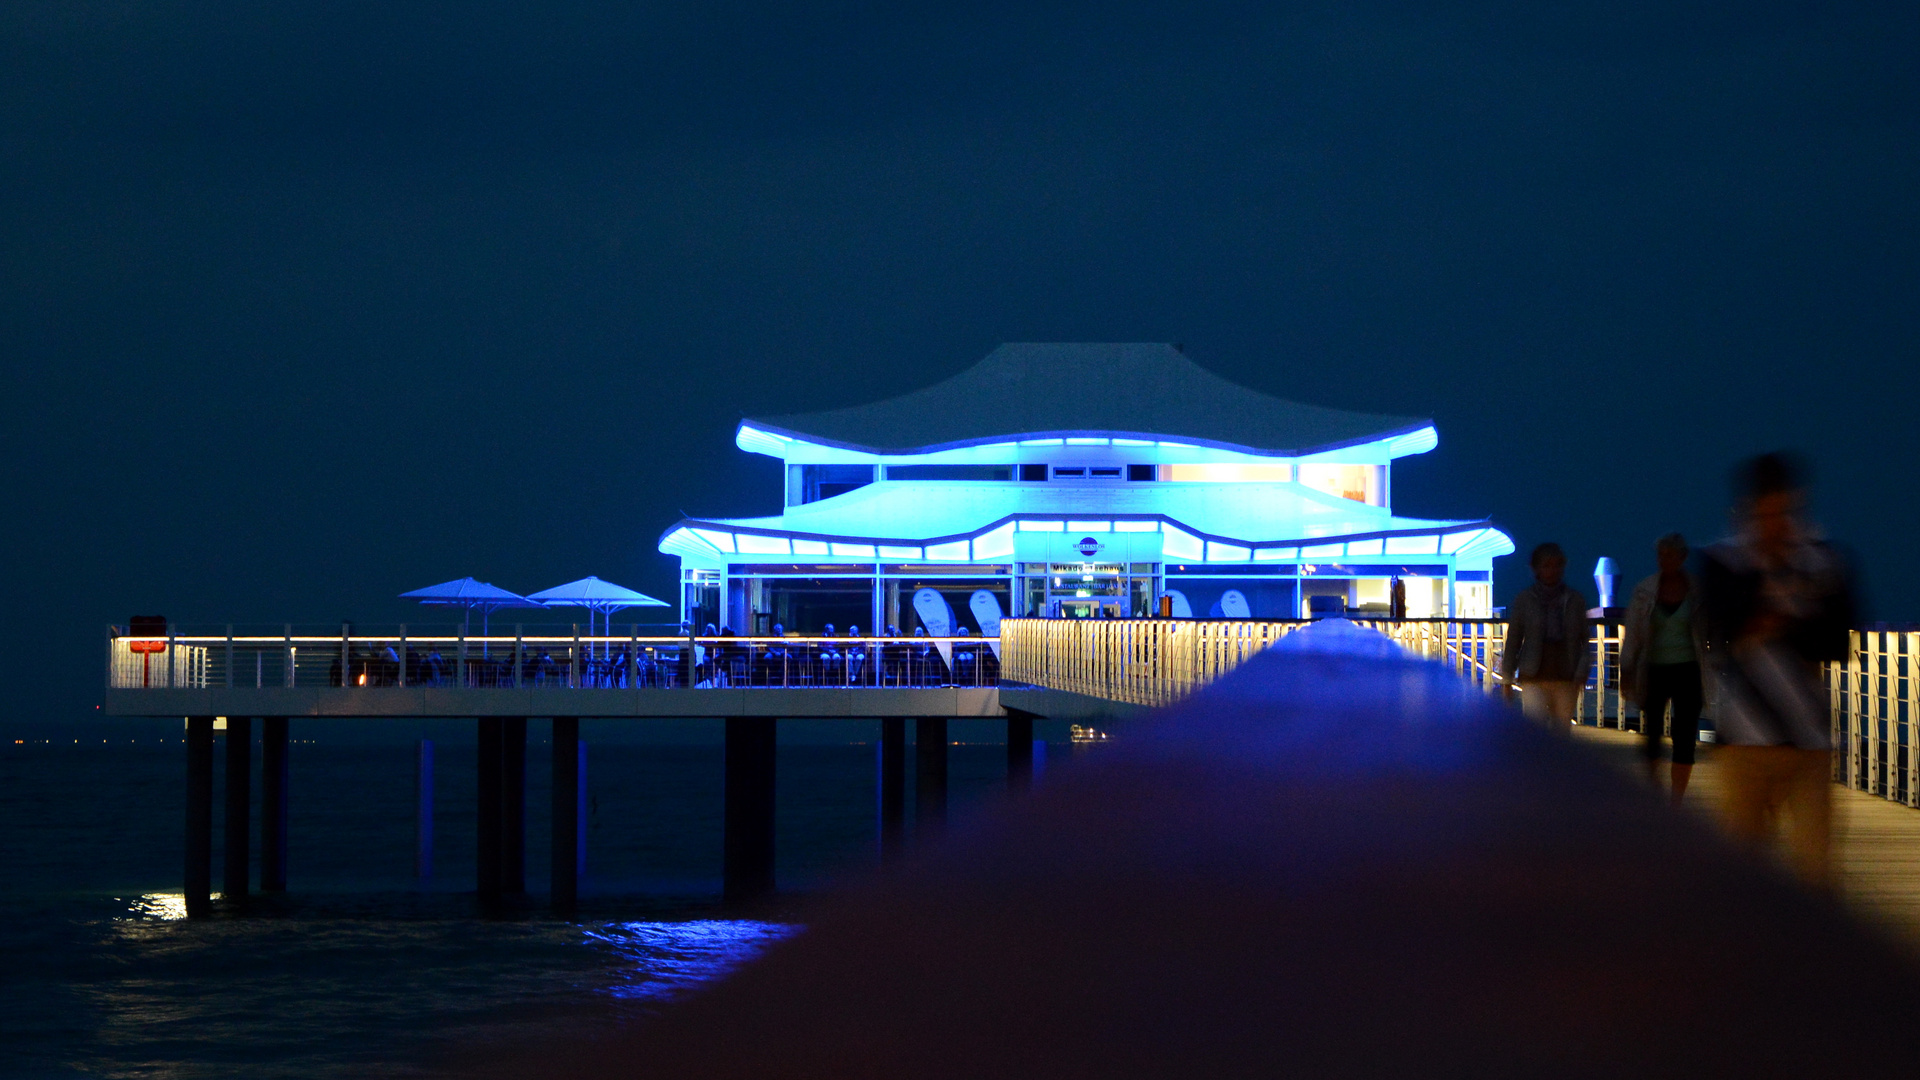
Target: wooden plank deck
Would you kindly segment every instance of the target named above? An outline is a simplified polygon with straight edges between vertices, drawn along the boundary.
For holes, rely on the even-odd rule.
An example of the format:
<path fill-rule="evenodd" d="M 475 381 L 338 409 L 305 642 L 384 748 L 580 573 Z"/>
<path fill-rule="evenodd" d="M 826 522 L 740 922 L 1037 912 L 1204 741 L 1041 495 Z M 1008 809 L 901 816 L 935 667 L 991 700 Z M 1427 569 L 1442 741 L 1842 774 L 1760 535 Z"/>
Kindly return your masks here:
<path fill-rule="evenodd" d="M 1865 920 L 1882 928 L 1920 955 L 1920 810 L 1839 787 L 1834 794 L 1834 858 L 1839 891 L 1844 902 Z M 1714 746 L 1702 744 L 1682 808 L 1714 818 L 1723 809 L 1724 789 L 1713 763 Z M 1638 754 L 1639 736 L 1635 733 L 1584 727 L 1574 729 L 1578 740 L 1591 745 L 1637 779 L 1645 776 Z M 1663 793 L 1667 767 L 1664 761 L 1660 767 Z"/>

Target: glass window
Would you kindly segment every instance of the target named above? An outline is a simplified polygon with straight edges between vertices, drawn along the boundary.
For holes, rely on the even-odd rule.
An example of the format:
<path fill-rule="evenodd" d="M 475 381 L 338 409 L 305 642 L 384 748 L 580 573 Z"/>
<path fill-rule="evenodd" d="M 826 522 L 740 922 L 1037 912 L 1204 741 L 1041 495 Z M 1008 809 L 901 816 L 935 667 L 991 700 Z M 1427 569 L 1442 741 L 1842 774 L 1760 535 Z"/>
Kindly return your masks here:
<path fill-rule="evenodd" d="M 787 633 L 806 635 L 822 633 L 826 624 L 833 624 L 841 634 L 856 624 L 869 633 L 873 623 L 873 578 L 780 577 L 763 579 L 758 590 L 759 602 L 772 623 L 781 624 Z"/>
<path fill-rule="evenodd" d="M 1456 584 L 1457 618 L 1492 618 L 1491 584 L 1484 582 L 1461 582 Z"/>
<path fill-rule="evenodd" d="M 683 619 L 692 624 L 697 631 L 710 622 L 718 622 L 721 618 L 722 593 L 720 576 L 717 571 L 703 570 L 689 570 L 683 574 Z"/>
<path fill-rule="evenodd" d="M 1214 464 L 1179 464 L 1157 466 L 1155 478 L 1163 481 L 1228 483 L 1249 482 L 1282 483 L 1292 480 L 1292 464 L 1250 464 L 1218 463 Z"/>
<path fill-rule="evenodd" d="M 1423 578 L 1419 577 L 1402 577 L 1407 599 L 1407 617 L 1412 618 L 1443 618 L 1447 616 L 1446 593 L 1446 579 L 1442 577 Z"/>
<path fill-rule="evenodd" d="M 1237 590 L 1246 600 L 1251 617 L 1263 619 L 1298 619 L 1299 604 L 1295 581 L 1290 578 L 1266 576 L 1254 577 L 1190 576 L 1168 573 L 1165 587 L 1178 590 L 1186 597 L 1195 617 L 1223 617 L 1225 606 L 1224 599 L 1228 590 Z M 1341 582 L 1340 592 L 1343 596 L 1345 583 Z"/>
<path fill-rule="evenodd" d="M 1384 466 L 1318 463 L 1304 463 L 1299 466 L 1299 481 L 1306 487 L 1342 498 L 1371 505 L 1384 505 Z"/>
<path fill-rule="evenodd" d="M 907 481 L 1007 481 L 1012 479 L 1014 466 L 1007 465 L 930 464 L 926 465 L 891 465 L 885 467 L 886 479 Z"/>
<path fill-rule="evenodd" d="M 790 504 L 804 504 L 840 495 L 873 482 L 876 470 L 873 465 L 803 465 L 790 468 L 789 496 Z M 797 485 L 799 490 L 794 492 L 795 480 L 792 474 L 793 468 L 798 470 Z"/>
<path fill-rule="evenodd" d="M 970 634 L 982 634 L 980 613 L 973 609 L 973 595 L 984 590 L 992 597 L 993 605 L 985 610 L 1006 617 L 1012 614 L 1012 580 L 1001 577 L 962 578 L 939 576 L 913 577 L 888 577 L 884 583 L 884 622 L 899 627 L 902 634 L 910 635 L 923 625 L 913 603 L 914 594 L 924 587 L 934 589 L 953 611 L 954 626 L 966 628 Z"/>
<path fill-rule="evenodd" d="M 1357 614 L 1384 617 L 1390 613 L 1390 579 L 1381 577 L 1354 579 L 1352 593 L 1348 605 L 1349 610 Z"/>

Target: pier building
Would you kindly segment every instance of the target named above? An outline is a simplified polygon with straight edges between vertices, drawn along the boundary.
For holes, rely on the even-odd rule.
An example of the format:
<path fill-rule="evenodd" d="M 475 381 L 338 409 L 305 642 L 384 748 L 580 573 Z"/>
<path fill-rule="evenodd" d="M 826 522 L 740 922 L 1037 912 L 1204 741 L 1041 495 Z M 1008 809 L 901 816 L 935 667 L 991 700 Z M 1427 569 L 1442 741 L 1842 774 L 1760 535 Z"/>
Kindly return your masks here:
<path fill-rule="evenodd" d="M 1403 585 L 1408 618 L 1483 617 L 1491 615 L 1491 559 L 1513 552 L 1512 540 L 1486 519 L 1434 520 L 1398 516 L 1392 510 L 1392 464 L 1399 458 L 1435 449 L 1438 434 L 1428 419 L 1358 413 L 1280 400 L 1239 386 L 1201 368 L 1174 344 L 1006 344 L 947 380 L 890 400 L 826 412 L 744 419 L 736 430 L 738 448 L 783 462 L 781 512 L 760 518 L 685 518 L 663 533 L 658 549 L 680 559 L 682 618 L 750 634 L 820 632 L 826 625 L 995 634 L 999 617 L 1138 617 L 1163 611 L 1200 617 L 1299 618 L 1312 606 L 1385 617 L 1396 578 Z"/>

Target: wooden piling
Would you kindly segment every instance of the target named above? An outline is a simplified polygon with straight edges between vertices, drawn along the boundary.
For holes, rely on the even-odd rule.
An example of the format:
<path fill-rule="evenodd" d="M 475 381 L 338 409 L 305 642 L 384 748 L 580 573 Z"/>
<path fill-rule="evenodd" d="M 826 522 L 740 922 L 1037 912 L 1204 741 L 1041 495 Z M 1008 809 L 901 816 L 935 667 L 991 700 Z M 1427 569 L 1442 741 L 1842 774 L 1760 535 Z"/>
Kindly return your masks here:
<path fill-rule="evenodd" d="M 185 847 L 183 892 L 187 916 L 195 919 L 211 914 L 212 808 L 213 790 L 213 716 L 193 716 L 186 719 Z"/>
<path fill-rule="evenodd" d="M 527 718 L 522 717 L 504 718 L 501 725 L 501 816 L 500 892 L 505 895 L 525 894 L 525 778 Z"/>
<path fill-rule="evenodd" d="M 946 717 L 919 717 L 916 722 L 916 832 L 927 838 L 937 835 L 944 827 L 947 807 L 948 760 L 948 722 Z"/>
<path fill-rule="evenodd" d="M 480 718 L 477 723 L 478 736 L 476 776 L 476 891 L 483 901 L 496 899 L 501 893 L 501 743 L 502 721 L 498 718 Z"/>
<path fill-rule="evenodd" d="M 1026 791 L 1031 783 L 1034 759 L 1033 733 L 1034 727 L 1034 715 L 1015 709 L 1007 709 L 1006 722 L 1007 786 L 1010 793 Z"/>
<path fill-rule="evenodd" d="M 777 720 L 763 717 L 730 717 L 725 720 L 725 770 L 723 858 L 723 894 L 728 901 L 751 900 L 771 895 L 775 888 L 775 812 Z"/>
<path fill-rule="evenodd" d="M 230 904 L 245 901 L 250 889 L 252 718 L 235 716 L 227 719 L 225 742 L 223 897 Z"/>
<path fill-rule="evenodd" d="M 880 737 L 877 748 L 877 790 L 879 847 L 882 858 L 890 858 L 900 854 L 904 834 L 905 788 L 906 725 L 904 717 L 887 717 L 879 719 Z"/>
<path fill-rule="evenodd" d="M 432 740 L 423 739 L 418 742 L 416 756 L 416 835 L 415 878 L 423 883 L 430 881 L 433 875 L 434 844 L 435 750 Z"/>
<path fill-rule="evenodd" d="M 285 892 L 287 885 L 288 779 L 289 720 L 285 717 L 266 717 L 262 724 L 260 890 L 267 893 Z"/>
<path fill-rule="evenodd" d="M 580 818 L 580 750 L 578 717 L 555 717 L 552 723 L 551 847 L 550 856 L 550 904 L 555 913 L 570 914 L 577 905 L 580 845 L 582 829 Z"/>

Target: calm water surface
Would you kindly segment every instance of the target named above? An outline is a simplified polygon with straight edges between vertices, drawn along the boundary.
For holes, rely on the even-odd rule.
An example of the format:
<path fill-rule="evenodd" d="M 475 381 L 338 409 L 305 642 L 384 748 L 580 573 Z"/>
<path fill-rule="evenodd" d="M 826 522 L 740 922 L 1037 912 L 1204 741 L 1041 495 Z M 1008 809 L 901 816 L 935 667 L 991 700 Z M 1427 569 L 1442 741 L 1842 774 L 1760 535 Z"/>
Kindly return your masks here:
<path fill-rule="evenodd" d="M 506 917 L 479 918 L 473 902 L 473 735 L 470 724 L 295 721 L 290 784 L 290 893 L 200 922 L 179 918 L 184 754 L 178 722 L 24 726 L 0 743 L 0 1077 L 398 1077 L 427 1075 L 448 1056 L 486 1042 L 546 1037 L 569 1026 L 622 1022 L 726 971 L 797 928 L 781 905 L 741 912 L 719 906 L 721 760 L 717 725 L 690 723 L 645 732 L 589 721 L 589 864 L 580 916 L 564 921 L 542 914 L 539 895 Z M 802 893 L 874 863 L 874 747 L 830 740 L 872 738 L 871 725 L 788 725 L 779 757 L 779 871 L 783 892 Z M 432 880 L 414 880 L 414 739 L 436 740 L 436 856 Z M 528 885 L 540 889 L 547 866 L 546 725 L 529 724 Z M 1001 787 L 1003 748 L 964 744 L 952 748 L 952 800 L 963 809 Z"/>

